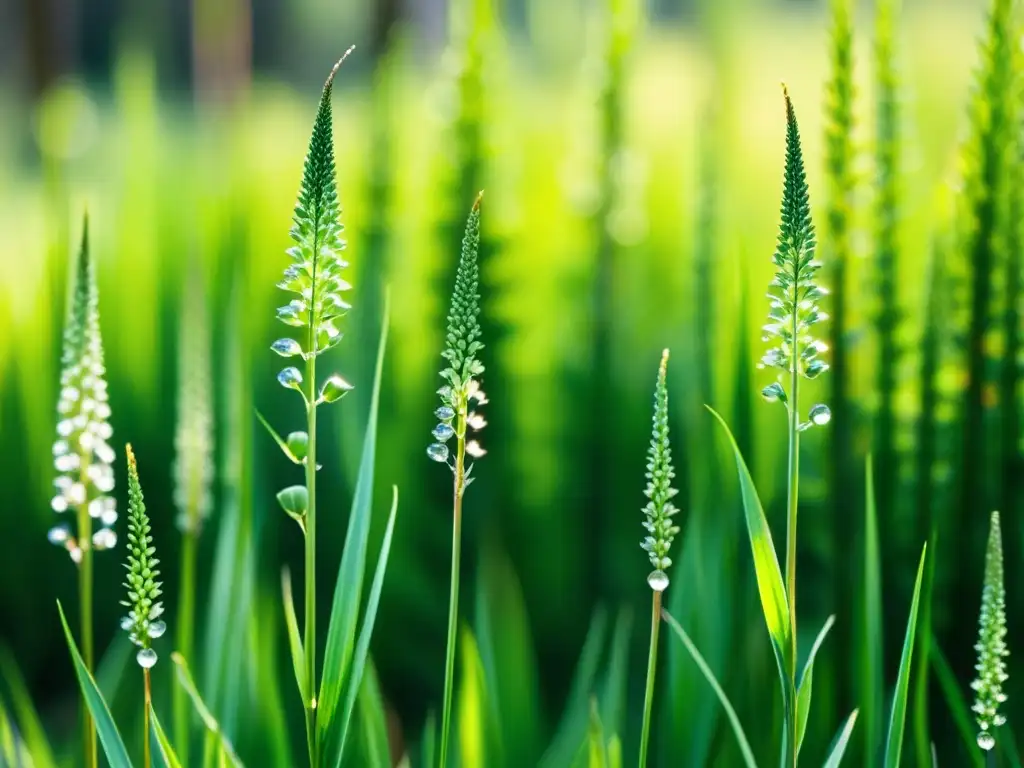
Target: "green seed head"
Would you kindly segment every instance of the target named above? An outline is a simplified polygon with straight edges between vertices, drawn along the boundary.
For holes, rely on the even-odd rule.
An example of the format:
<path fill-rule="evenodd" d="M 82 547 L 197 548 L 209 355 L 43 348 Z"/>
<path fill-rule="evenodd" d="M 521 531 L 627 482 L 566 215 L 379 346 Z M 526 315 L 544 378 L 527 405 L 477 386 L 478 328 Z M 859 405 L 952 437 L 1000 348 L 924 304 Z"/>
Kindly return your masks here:
<path fill-rule="evenodd" d="M 277 286 L 297 296 L 277 311 L 278 319 L 288 326 L 305 329 L 300 340 L 285 337 L 274 342 L 272 349 L 283 357 L 299 356 L 304 359 L 310 359 L 335 346 L 342 338 L 337 324 L 350 307 L 344 296 L 352 287 L 341 275 L 348 264 L 341 256 L 347 244 L 342 236 L 334 157 L 331 97 L 334 77 L 340 65 L 350 52 L 350 48 L 330 73 L 323 90 L 304 164 L 304 172 L 294 213 L 290 235 L 295 244 L 286 251 L 293 261 Z M 302 379 L 295 368 L 284 368 L 278 377 L 283 386 L 301 390 Z"/>
<path fill-rule="evenodd" d="M 151 646 L 151 640 L 160 637 L 166 630 L 166 624 L 158 618 L 163 614 L 163 605 L 158 599 L 162 593 L 158 567 L 159 561 L 155 556 L 150 523 L 147 515 L 140 484 L 135 456 L 130 445 L 126 445 L 129 481 L 129 511 L 128 520 L 126 578 L 127 600 L 120 602 L 130 610 L 122 621 L 122 628 L 129 632 L 131 641 L 142 649 L 137 653 L 137 662 L 144 668 L 152 667 L 156 660 L 156 655 Z"/>
<path fill-rule="evenodd" d="M 477 378 L 486 370 L 477 356 L 484 346 L 481 340 L 478 252 L 480 239 L 480 193 L 471 210 L 468 218 L 448 318 L 443 356 L 449 365 L 440 374 L 446 383 L 438 391 L 442 405 L 434 412 L 439 422 L 432 432 L 434 440 L 427 449 L 428 457 L 439 462 L 446 462 L 449 454 L 446 442 L 455 436 L 461 422 L 474 432 L 479 432 L 486 424 L 484 417 L 474 409 L 488 402 Z M 480 458 L 485 452 L 478 440 L 474 439 L 466 443 L 466 451 L 472 458 Z"/>
<path fill-rule="evenodd" d="M 86 506 L 94 531 L 89 540 L 82 541 L 82 532 L 74 533 L 71 522 L 61 523 L 50 529 L 48 536 L 51 542 L 66 549 L 76 563 L 81 561 L 83 549 L 105 550 L 115 546 L 116 536 L 112 528 L 117 518 L 115 500 L 109 495 L 114 487 L 113 463 L 115 455 L 108 442 L 112 436 L 102 340 L 99 321 L 98 296 L 94 266 L 90 256 L 87 218 L 74 271 L 74 283 L 64 335 L 58 411 L 57 437 L 53 446 L 56 493 L 51 502 L 52 509 L 59 515 L 73 517 L 76 510 Z"/>
<path fill-rule="evenodd" d="M 978 653 L 977 678 L 971 683 L 976 695 L 973 708 L 980 731 L 977 738 L 978 745 L 984 750 L 990 750 L 995 746 L 994 728 L 1005 723 L 1005 717 L 998 712 L 999 705 L 1007 700 L 1003 688 L 1008 677 L 1004 658 L 1010 654 L 1005 639 L 1007 631 L 1006 620 L 1004 578 L 1000 520 L 998 511 L 991 515 L 990 533 L 986 555 L 985 573 L 979 627 L 979 640 L 975 647 Z"/>
<path fill-rule="evenodd" d="M 648 533 L 640 545 L 648 554 L 655 571 L 649 575 L 648 581 L 653 590 L 662 591 L 668 586 L 668 577 L 665 572 L 673 561 L 667 556 L 674 537 L 680 530 L 671 519 L 678 511 L 671 499 L 679 492 L 671 486 L 674 476 L 669 439 L 667 376 L 667 364 L 670 352 L 666 348 L 662 355 L 655 389 L 652 434 L 648 455 L 646 478 L 648 482 L 644 492 L 649 500 L 643 510 L 645 517 L 643 525 Z"/>

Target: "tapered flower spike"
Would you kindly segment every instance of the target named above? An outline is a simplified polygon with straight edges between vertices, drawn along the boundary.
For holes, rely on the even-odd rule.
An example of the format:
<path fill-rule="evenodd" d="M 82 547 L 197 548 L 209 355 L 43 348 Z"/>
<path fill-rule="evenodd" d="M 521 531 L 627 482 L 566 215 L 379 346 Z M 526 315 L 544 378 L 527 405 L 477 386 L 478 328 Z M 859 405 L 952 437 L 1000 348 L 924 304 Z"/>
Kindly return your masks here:
<path fill-rule="evenodd" d="M 77 564 L 81 562 L 84 549 L 106 550 L 116 545 L 116 536 L 112 528 L 117 518 L 115 500 L 109 495 L 114 486 L 113 462 L 116 457 L 108 442 L 112 438 L 103 347 L 99 323 L 98 296 L 94 267 L 89 248 L 88 221 L 86 217 L 74 274 L 74 286 L 64 333 L 58 411 L 57 438 L 53 446 L 56 493 L 51 502 L 52 509 L 60 515 L 82 509 L 88 509 L 88 530 L 80 530 L 70 522 L 61 523 L 50 529 L 48 537 L 51 542 L 66 549 Z"/>
<path fill-rule="evenodd" d="M 819 301 L 828 292 L 814 279 L 822 264 L 815 259 L 816 239 L 811 214 L 798 123 L 788 91 L 783 84 L 787 124 L 785 173 L 779 232 L 773 259 L 777 272 L 771 283 L 769 321 L 764 327 L 764 341 L 776 340 L 776 344 L 765 353 L 758 367 L 780 369 L 791 377 L 816 378 L 830 367 L 819 356 L 828 346 L 813 335 L 814 326 L 828 318 L 820 308 Z M 779 379 L 761 390 L 763 397 L 770 402 L 781 401 L 789 407 L 797 407 L 789 401 L 792 393 L 787 393 L 780 374 Z M 800 430 L 827 423 L 831 415 L 827 406 L 819 404 L 812 407 L 807 420 L 800 423 Z"/>
<path fill-rule="evenodd" d="M 662 591 L 668 586 L 669 578 L 666 572 L 673 561 L 667 556 L 674 537 L 679 531 L 679 527 L 673 524 L 672 517 L 679 512 L 671 500 L 678 492 L 671 484 L 675 476 L 669 443 L 668 396 L 666 380 L 669 350 L 663 351 L 655 388 L 653 424 L 646 471 L 647 485 L 644 492 L 649 501 L 643 509 L 645 520 L 643 524 L 648 533 L 640 545 L 647 552 L 654 571 L 648 575 L 648 584 L 656 591 Z"/>
<path fill-rule="evenodd" d="M 131 641 L 140 648 L 136 657 L 138 664 L 145 669 L 151 668 L 157 661 L 157 655 L 151 646 L 151 641 L 163 635 L 166 630 L 165 622 L 159 619 L 163 612 L 163 605 L 158 599 L 162 593 L 158 567 L 159 561 L 155 556 L 150 522 L 146 512 L 135 456 L 130 445 L 126 445 L 128 471 L 129 493 L 126 576 L 127 600 L 120 603 L 130 610 L 121 622 L 122 628 L 129 633 Z"/>
<path fill-rule="evenodd" d="M 487 403 L 487 398 L 480 386 L 479 377 L 485 370 L 477 355 L 484 346 L 481 341 L 478 251 L 480 239 L 480 205 L 483 193 L 481 192 L 474 203 L 467 221 L 451 304 L 448 315 L 444 350 L 441 354 L 449 364 L 440 374 L 446 383 L 438 391 L 442 404 L 434 412 L 439 422 L 432 432 L 434 440 L 427 448 L 428 457 L 439 462 L 448 462 L 449 456 L 448 441 L 454 436 L 465 438 L 465 434 L 457 435 L 460 423 L 477 433 L 486 426 L 486 419 L 474 409 Z M 477 438 L 466 443 L 465 450 L 474 459 L 482 457 L 486 453 Z M 467 486 L 472 478 L 467 478 Z"/>
<path fill-rule="evenodd" d="M 1005 716 L 998 712 L 999 705 L 1006 701 L 1007 697 L 1004 691 L 1004 683 L 1008 678 L 1005 659 L 1009 652 L 1005 639 L 1007 631 L 1006 622 L 1004 578 L 1000 519 L 998 511 L 991 514 L 990 533 L 986 554 L 985 574 L 979 623 L 979 640 L 975 647 L 978 652 L 977 677 L 971 685 L 976 693 L 973 709 L 980 730 L 977 737 L 978 746 L 983 750 L 992 750 L 995 745 L 994 729 L 1006 722 Z"/>

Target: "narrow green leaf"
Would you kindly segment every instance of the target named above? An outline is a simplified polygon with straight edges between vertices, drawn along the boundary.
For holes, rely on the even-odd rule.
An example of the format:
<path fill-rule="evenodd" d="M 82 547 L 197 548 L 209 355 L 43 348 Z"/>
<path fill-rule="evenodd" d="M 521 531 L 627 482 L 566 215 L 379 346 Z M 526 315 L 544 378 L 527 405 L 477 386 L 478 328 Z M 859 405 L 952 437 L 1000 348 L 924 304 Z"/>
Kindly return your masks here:
<path fill-rule="evenodd" d="M 936 557 L 928 559 L 923 582 L 919 621 L 918 646 L 917 654 L 922 671 L 916 677 L 913 693 L 912 722 L 918 765 L 928 765 L 931 761 L 931 737 L 929 731 L 929 682 L 931 666 L 930 661 L 932 637 L 931 627 L 932 603 Z M 937 552 L 937 531 L 933 528 L 929 540 L 929 547 L 933 553 Z"/>
<path fill-rule="evenodd" d="M 587 768 L 608 768 L 608 759 L 604 733 L 604 728 L 597 699 L 591 699 L 588 735 L 588 753 Z"/>
<path fill-rule="evenodd" d="M 799 683 L 797 697 L 797 751 L 798 755 L 802 745 L 806 729 L 812 693 L 813 666 L 816 655 L 829 631 L 835 622 L 835 616 L 829 616 L 816 638 L 804 666 Z"/>
<path fill-rule="evenodd" d="M 741 723 L 727 696 L 717 680 L 713 672 L 707 665 L 704 659 L 683 628 L 667 611 L 663 609 L 662 616 L 682 642 L 718 697 L 729 720 L 736 738 L 747 768 L 756 768 L 757 764 Z"/>
<path fill-rule="evenodd" d="M 392 504 L 373 579 L 351 667 L 351 673 L 345 682 L 346 694 L 340 719 L 337 723 L 337 745 L 332 765 L 340 766 L 346 743 L 352 713 L 354 709 L 358 692 L 361 685 L 378 608 L 389 556 L 398 506 L 398 487 L 393 485 L 393 495 Z"/>
<path fill-rule="evenodd" d="M 882 650 L 884 629 L 882 615 L 881 572 L 872 458 L 869 454 L 866 460 L 866 487 L 863 589 L 863 633 L 859 643 L 862 655 L 860 672 L 857 676 L 860 700 L 864 711 L 864 722 L 865 740 L 872 757 L 877 759 L 877 751 L 882 741 L 882 724 L 884 715 L 883 694 L 883 673 Z"/>
<path fill-rule="evenodd" d="M 297 685 L 302 702 L 307 702 L 309 698 L 305 686 L 305 657 L 303 643 L 299 630 L 295 612 L 292 587 L 289 569 L 285 566 L 282 570 L 282 594 L 289 645 Z"/>
<path fill-rule="evenodd" d="M 7 683 L 11 699 L 12 708 L 15 715 L 20 735 L 32 757 L 35 768 L 56 768 L 56 762 L 48 739 L 27 687 L 15 660 L 5 645 L 0 650 L 0 675 Z"/>
<path fill-rule="evenodd" d="M 436 762 L 437 748 L 437 731 L 436 716 L 432 709 L 427 715 L 424 726 L 420 751 L 422 759 L 422 765 L 427 767 L 434 766 Z"/>
<path fill-rule="evenodd" d="M 923 547 L 916 579 L 898 675 L 896 688 L 894 694 L 885 753 L 884 765 L 888 768 L 899 768 L 901 755 L 907 705 L 909 681 L 914 647 L 920 593 L 927 552 L 927 543 Z"/>
<path fill-rule="evenodd" d="M 601 719 L 606 729 L 612 733 L 620 732 L 624 726 L 624 719 L 628 670 L 628 655 L 632 624 L 632 614 L 630 610 L 624 609 L 619 612 L 612 640 L 602 694 L 600 698 Z"/>
<path fill-rule="evenodd" d="M 367 662 L 357 701 L 358 711 L 358 720 L 361 724 L 362 744 L 361 764 L 371 766 L 392 766 L 387 726 L 387 714 L 375 667 L 371 657 Z"/>
<path fill-rule="evenodd" d="M 858 711 L 854 710 L 850 715 L 838 733 L 834 740 L 829 752 L 829 756 L 822 768 L 839 768 L 843 757 L 856 723 Z"/>
<path fill-rule="evenodd" d="M 589 714 L 589 701 L 594 692 L 595 681 L 608 627 L 608 612 L 602 607 L 598 607 L 592 618 L 561 719 L 552 742 L 540 761 L 541 768 L 561 768 L 572 763 L 573 758 L 586 739 Z"/>
<path fill-rule="evenodd" d="M 205 704 L 194 682 L 186 660 L 178 652 L 172 652 L 171 657 L 177 668 L 177 677 L 179 684 L 183 686 L 191 699 L 195 709 L 223 759 L 227 760 L 228 764 L 237 768 L 241 768 L 242 764 L 229 740 L 222 730 L 220 725 Z"/>
<path fill-rule="evenodd" d="M 347 724 L 340 728 L 334 723 L 349 669 L 354 645 L 361 597 L 372 508 L 380 390 L 389 323 L 390 297 L 386 291 L 370 407 L 359 469 L 341 561 L 335 586 L 324 658 L 323 676 L 318 697 L 317 720 L 318 740 L 328 748 L 325 754 L 340 754 L 340 747 L 334 746 Z"/>
<path fill-rule="evenodd" d="M 737 444 L 725 421 L 714 409 L 706 406 L 725 431 L 734 454 L 740 482 L 741 494 L 751 546 L 759 595 L 767 627 L 773 642 L 783 690 L 786 689 L 787 670 L 791 669 L 790 658 L 791 648 L 789 608 L 783 580 L 769 526 L 751 476 Z"/>
<path fill-rule="evenodd" d="M 13 720 L 1 696 L 0 698 L 0 764 L 7 766 L 28 765 L 31 759 L 30 753 L 26 745 L 15 736 Z"/>
<path fill-rule="evenodd" d="M 288 444 L 274 429 L 260 412 L 259 410 L 254 410 L 257 418 L 277 444 L 288 459 L 297 464 L 302 464 L 301 460 L 291 449 Z"/>
<path fill-rule="evenodd" d="M 152 736 L 156 743 L 158 749 L 157 754 L 159 754 L 167 768 L 182 768 L 181 764 L 169 740 L 160 723 L 155 711 L 150 704 L 150 717 Z"/>
<path fill-rule="evenodd" d="M 985 760 L 976 744 L 976 732 L 968 703 L 963 694 L 958 681 L 933 633 L 930 649 L 930 662 L 953 721 L 964 743 L 966 752 L 975 768 L 984 768 Z"/>
<path fill-rule="evenodd" d="M 458 722 L 459 766 L 484 766 L 489 764 L 486 748 L 487 718 L 487 707 L 486 702 L 488 695 L 485 685 L 483 668 L 475 639 L 471 631 L 464 627 L 459 641 L 461 676 L 457 702 Z"/>
<path fill-rule="evenodd" d="M 132 764 L 110 712 L 92 676 L 86 667 L 67 623 L 60 601 L 56 601 L 64 632 L 74 666 L 86 703 L 95 723 L 99 739 L 111 768 L 131 768 Z"/>

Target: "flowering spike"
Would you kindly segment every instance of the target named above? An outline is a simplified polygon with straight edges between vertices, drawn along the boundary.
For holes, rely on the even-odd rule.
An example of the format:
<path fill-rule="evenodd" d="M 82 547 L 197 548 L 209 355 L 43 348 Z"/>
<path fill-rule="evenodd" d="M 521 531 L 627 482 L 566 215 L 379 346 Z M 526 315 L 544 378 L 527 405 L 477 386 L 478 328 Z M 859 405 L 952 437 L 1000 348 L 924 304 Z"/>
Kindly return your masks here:
<path fill-rule="evenodd" d="M 136 458 L 129 443 L 126 447 L 129 489 L 129 509 L 128 520 L 126 578 L 127 600 L 120 602 L 130 611 L 121 624 L 129 633 L 131 641 L 141 649 L 137 656 L 138 663 L 145 668 L 151 667 L 156 661 L 156 655 L 151 646 L 151 640 L 162 635 L 167 627 L 159 618 L 163 612 L 163 605 L 158 599 L 162 593 L 158 567 L 159 561 L 155 556 L 150 523 L 146 510 L 139 480 Z"/>
<path fill-rule="evenodd" d="M 108 528 L 116 521 L 115 500 L 109 495 L 114 486 L 113 462 L 115 455 L 108 442 L 112 435 L 98 306 L 98 293 L 93 262 L 90 255 L 87 217 L 83 224 L 82 239 L 74 270 L 74 280 L 64 333 L 58 411 L 57 437 L 53 445 L 54 464 L 57 474 L 51 508 L 58 513 L 84 508 L 88 510 L 89 527 L 98 526 L 98 530 L 77 531 L 77 537 L 70 533 L 50 540 L 67 549 L 76 563 L 81 561 L 83 549 L 109 549 L 117 538 Z"/>
<path fill-rule="evenodd" d="M 667 372 L 669 352 L 666 348 L 662 355 L 655 389 L 652 434 L 649 450 L 646 477 L 648 482 L 644 492 L 649 500 L 643 510 L 646 519 L 643 525 L 648 533 L 640 545 L 648 553 L 652 566 L 656 569 L 648 578 L 651 588 L 662 592 L 668 585 L 668 578 L 665 571 L 672 565 L 668 553 L 674 537 L 680 530 L 671 519 L 678 511 L 671 500 L 678 491 L 671 486 L 674 476 L 669 439 Z"/>
<path fill-rule="evenodd" d="M 998 511 L 991 514 L 990 533 L 986 554 L 985 574 L 979 623 L 979 639 L 976 648 L 978 652 L 977 679 L 971 684 L 977 695 L 973 708 L 980 731 L 977 738 L 978 746 L 984 750 L 991 750 L 995 744 L 993 729 L 1005 723 L 1005 716 L 998 713 L 998 706 L 1005 701 L 1004 684 L 1007 678 L 1005 658 L 1009 653 L 1005 638 L 1007 632 L 1006 623 L 1004 578 L 1000 519 Z"/>

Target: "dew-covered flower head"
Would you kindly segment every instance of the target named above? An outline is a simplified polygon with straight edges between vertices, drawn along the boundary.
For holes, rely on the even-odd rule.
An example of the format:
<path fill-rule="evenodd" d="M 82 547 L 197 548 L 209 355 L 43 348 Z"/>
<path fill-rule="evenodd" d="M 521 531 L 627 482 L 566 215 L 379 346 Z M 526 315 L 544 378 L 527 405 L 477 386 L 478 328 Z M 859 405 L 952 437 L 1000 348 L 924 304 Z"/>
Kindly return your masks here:
<path fill-rule="evenodd" d="M 50 504 L 54 512 L 69 519 L 51 528 L 48 535 L 51 542 L 66 549 L 76 563 L 81 560 L 83 548 L 108 549 L 116 545 L 116 536 L 112 528 L 117 519 L 116 505 L 111 493 L 114 487 L 114 452 L 109 443 L 112 434 L 102 339 L 100 330 L 97 287 L 94 266 L 89 251 L 88 223 L 86 219 L 74 272 L 70 305 L 64 332 L 56 440 L 53 445 L 55 494 Z M 82 507 L 86 508 L 93 524 L 90 541 L 81 541 L 83 533 L 73 529 L 75 514 Z"/>
<path fill-rule="evenodd" d="M 647 533 L 640 546 L 647 552 L 654 571 L 648 577 L 648 582 L 655 591 L 663 591 L 669 585 L 669 578 L 666 572 L 672 563 L 668 553 L 674 538 L 680 529 L 671 519 L 679 512 L 671 500 L 678 492 L 672 485 L 675 474 L 672 462 L 669 434 L 667 372 L 669 352 L 666 348 L 662 354 L 655 387 L 653 424 L 646 469 L 647 484 L 644 492 L 648 499 L 643 511 L 645 518 L 643 525 Z"/>
<path fill-rule="evenodd" d="M 828 318 L 818 304 L 827 291 L 816 280 L 821 263 L 815 259 L 816 239 L 811 214 L 798 125 L 792 102 L 784 86 L 787 128 L 784 182 L 779 231 L 773 260 L 776 270 L 768 296 L 770 301 L 769 321 L 764 327 L 763 340 L 773 345 L 764 353 L 758 367 L 780 369 L 779 379 L 763 389 L 762 394 L 767 401 L 789 404 L 783 373 L 813 380 L 829 369 L 828 364 L 819 356 L 827 350 L 827 345 L 815 336 L 815 326 Z M 830 414 L 826 405 L 816 405 L 800 428 L 804 429 L 829 422 Z"/>
<path fill-rule="evenodd" d="M 477 354 L 485 347 L 481 341 L 478 251 L 480 239 L 480 209 L 482 192 L 473 205 L 468 218 L 447 323 L 445 346 L 442 356 L 448 364 L 439 374 L 446 382 L 438 391 L 442 404 L 434 411 L 438 422 L 432 432 L 433 441 L 427 448 L 428 457 L 439 462 L 447 462 L 449 457 L 448 441 L 453 437 L 468 439 L 465 445 L 465 452 L 475 460 L 486 454 L 476 435 L 485 427 L 487 422 L 479 409 L 488 402 L 479 378 L 485 369 Z"/>
<path fill-rule="evenodd" d="M 141 649 L 136 653 L 139 665 L 148 669 L 156 663 L 157 655 L 151 646 L 151 641 L 163 635 L 167 627 L 160 617 L 164 611 L 159 598 L 162 593 L 160 580 L 159 561 L 155 556 L 150 523 L 144 503 L 135 456 L 130 445 L 126 445 L 129 485 L 129 503 L 127 544 L 126 579 L 127 599 L 120 603 L 130 610 L 121 622 L 122 628 L 129 633 L 131 641 Z"/>
<path fill-rule="evenodd" d="M 971 684 L 975 694 L 973 709 L 979 729 L 977 740 L 979 747 L 984 750 L 991 750 L 995 745 L 994 729 L 1006 722 L 1005 716 L 999 712 L 999 706 L 1008 699 L 1003 688 L 1008 677 L 1005 658 L 1010 654 L 1005 640 L 1007 632 L 1006 619 L 1004 577 L 1000 519 L 998 511 L 991 515 L 990 532 L 986 555 L 985 573 L 979 624 L 979 638 L 975 648 L 978 653 L 976 668 L 978 676 Z"/>

